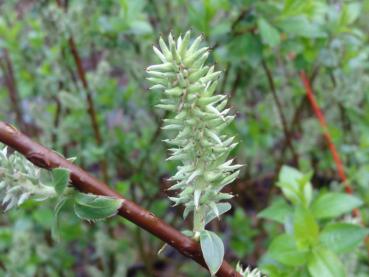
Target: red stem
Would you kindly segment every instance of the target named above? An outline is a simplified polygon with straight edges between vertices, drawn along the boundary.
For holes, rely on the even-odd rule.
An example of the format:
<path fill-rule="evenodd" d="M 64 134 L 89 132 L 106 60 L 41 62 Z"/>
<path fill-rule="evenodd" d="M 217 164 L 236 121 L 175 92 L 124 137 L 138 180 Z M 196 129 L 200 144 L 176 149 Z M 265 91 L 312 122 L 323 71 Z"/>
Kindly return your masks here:
<path fill-rule="evenodd" d="M 331 136 L 329 132 L 327 123 L 323 113 L 320 108 L 313 93 L 309 79 L 304 71 L 300 71 L 300 77 L 303 83 L 306 93 L 308 99 L 315 115 L 318 119 L 321 126 L 323 130 L 323 134 L 334 160 L 337 170 L 337 172 L 343 184 L 344 184 L 346 193 L 352 194 L 352 188 L 347 182 L 347 177 L 346 177 L 343 164 L 339 154 L 334 144 Z"/>

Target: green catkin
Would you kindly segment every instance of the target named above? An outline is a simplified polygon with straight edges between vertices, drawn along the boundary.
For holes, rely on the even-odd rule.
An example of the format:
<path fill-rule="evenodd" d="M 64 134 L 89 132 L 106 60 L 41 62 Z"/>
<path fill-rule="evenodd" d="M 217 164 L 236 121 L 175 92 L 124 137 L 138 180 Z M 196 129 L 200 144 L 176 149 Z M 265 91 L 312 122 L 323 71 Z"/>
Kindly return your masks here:
<path fill-rule="evenodd" d="M 32 198 L 37 201 L 41 201 L 56 196 L 55 189 L 40 182 L 41 176 L 41 170 L 35 166 L 25 158 L 16 152 L 12 154 L 8 155 L 7 147 L 0 144 L 0 205 L 4 206 L 6 211 L 21 205 L 28 199 Z"/>
<path fill-rule="evenodd" d="M 238 263 L 236 267 L 237 272 L 239 272 L 242 277 L 261 277 L 263 276 L 260 270 L 257 268 L 252 269 L 248 267 L 244 269 L 243 270 L 242 266 Z"/>
<path fill-rule="evenodd" d="M 154 52 L 163 63 L 147 67 L 148 80 L 153 83 L 151 90 L 162 92 L 161 103 L 155 106 L 175 113 L 172 117 L 164 120 L 165 125 L 163 129 L 173 133 L 173 137 L 164 141 L 171 145 L 169 160 L 175 160 L 180 162 L 176 174 L 169 179 L 176 182 L 169 190 L 181 190 L 176 197 L 170 197 L 174 205 L 185 204 L 184 218 L 192 211 L 194 215 L 193 231 L 195 239 L 205 228 L 206 218 L 213 214 L 218 216 L 226 210 L 218 210 L 226 204 L 219 201 L 231 199 L 232 195 L 220 192 L 224 187 L 234 181 L 238 177 L 240 165 L 232 165 L 232 160 L 227 160 L 229 153 L 238 143 L 233 143 L 233 138 L 222 133 L 223 129 L 233 120 L 234 116 L 229 115 L 229 109 L 225 109 L 228 100 L 225 95 L 214 95 L 221 71 L 214 71 L 214 66 L 204 65 L 209 55 L 209 47 L 201 47 L 203 37 L 199 36 L 190 44 L 190 30 L 183 37 L 179 37 L 176 43 L 171 33 L 168 38 L 168 46 L 161 37 L 159 43 L 160 49 L 154 46 Z"/>

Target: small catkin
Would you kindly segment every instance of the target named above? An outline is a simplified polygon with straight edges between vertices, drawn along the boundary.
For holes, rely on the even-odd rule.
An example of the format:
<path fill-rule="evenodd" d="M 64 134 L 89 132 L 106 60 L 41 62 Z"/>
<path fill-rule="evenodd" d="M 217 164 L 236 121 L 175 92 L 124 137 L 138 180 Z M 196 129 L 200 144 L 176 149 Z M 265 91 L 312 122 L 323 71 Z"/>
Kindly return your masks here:
<path fill-rule="evenodd" d="M 7 211 L 24 203 L 27 199 L 31 198 L 38 201 L 41 201 L 56 195 L 55 189 L 53 187 L 45 185 L 40 181 L 41 177 L 41 170 L 34 165 L 21 155 L 15 152 L 15 153 L 8 155 L 7 147 L 0 144 L 0 204 L 4 206 L 6 211 Z"/>

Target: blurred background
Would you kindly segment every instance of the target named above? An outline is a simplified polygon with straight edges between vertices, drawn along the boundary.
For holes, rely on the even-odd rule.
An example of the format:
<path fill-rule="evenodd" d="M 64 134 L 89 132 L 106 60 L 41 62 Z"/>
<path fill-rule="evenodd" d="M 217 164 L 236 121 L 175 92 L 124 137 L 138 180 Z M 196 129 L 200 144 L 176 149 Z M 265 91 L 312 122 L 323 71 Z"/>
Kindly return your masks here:
<path fill-rule="evenodd" d="M 241 142 L 231 154 L 239 163 L 246 164 L 238 180 L 227 188 L 234 193 L 231 211 L 209 227 L 221 235 L 226 247 L 226 259 L 233 264 L 260 265 L 271 238 L 281 232 L 281 226 L 258 217 L 258 213 L 281 195 L 275 184 L 280 167 L 287 163 L 305 172 L 314 171 L 312 181 L 316 189 L 332 188 L 341 192 L 340 179 L 320 125 L 309 103 L 299 74 L 303 71 L 307 74 L 320 107 L 326 118 L 330 133 L 343 162 L 350 184 L 365 202 L 369 203 L 369 160 L 368 35 L 369 1 L 319 0 L 186 0 L 107 0 L 103 1 L 81 0 L 0 0 L 0 119 L 9 122 L 36 140 L 68 157 L 77 157 L 76 163 L 106 182 L 126 197 L 135 201 L 180 230 L 191 229 L 191 220 L 182 221 L 182 207 L 171 207 L 166 190 L 170 185 L 166 179 L 174 173 L 177 164 L 165 161 L 167 154 L 160 127 L 164 113 L 154 107 L 161 95 L 147 91 L 150 84 L 145 79 L 145 67 L 158 62 L 151 49 L 161 35 L 179 35 L 191 28 L 194 35 L 204 34 L 206 43 L 212 47 L 210 59 L 223 74 L 218 90 L 229 95 L 231 110 L 238 116 L 227 131 Z M 0 216 L 0 276 L 208 276 L 207 272 L 169 247 L 160 255 L 156 255 L 163 243 L 122 218 L 115 218 L 93 224 L 82 222 L 73 214 L 71 206 L 62 210 L 60 223 L 61 239 L 58 243 L 51 239 L 50 230 L 53 220 L 53 203 L 28 202 L 21 208 Z M 362 217 L 367 221 L 365 210 Z"/>

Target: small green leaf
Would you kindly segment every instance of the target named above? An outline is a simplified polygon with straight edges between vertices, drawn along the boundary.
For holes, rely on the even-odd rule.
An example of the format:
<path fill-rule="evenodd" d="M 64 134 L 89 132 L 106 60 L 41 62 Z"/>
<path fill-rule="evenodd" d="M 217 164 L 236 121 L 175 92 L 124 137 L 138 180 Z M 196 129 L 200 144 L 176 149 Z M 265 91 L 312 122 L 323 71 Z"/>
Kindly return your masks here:
<path fill-rule="evenodd" d="M 292 235 L 287 234 L 283 234 L 275 238 L 272 242 L 268 251 L 271 257 L 276 260 L 283 264 L 291 266 L 299 266 L 305 264 L 307 260 L 308 255 L 308 251 L 304 250 L 304 251 L 298 249 L 296 245 L 295 241 Z"/>
<path fill-rule="evenodd" d="M 216 206 L 218 210 L 218 216 L 219 216 L 225 213 L 231 209 L 231 205 L 228 203 L 217 203 Z M 213 210 L 210 210 L 206 216 L 205 221 L 205 225 L 207 224 L 217 217 L 217 216 Z"/>
<path fill-rule="evenodd" d="M 124 200 L 111 197 L 95 195 L 91 194 L 77 193 L 75 197 L 74 210 L 78 217 L 84 220 L 88 220 L 92 221 L 101 220 L 113 216 L 117 213 Z"/>
<path fill-rule="evenodd" d="M 276 200 L 270 206 L 263 210 L 258 214 L 258 217 L 276 221 L 282 224 L 284 224 L 286 219 L 291 213 L 291 206 L 285 202 L 287 201 L 281 198 Z"/>
<path fill-rule="evenodd" d="M 280 35 L 277 29 L 271 25 L 263 18 L 259 18 L 258 22 L 258 26 L 263 43 L 264 43 L 272 47 L 273 47 L 277 46 L 280 42 Z"/>
<path fill-rule="evenodd" d="M 327 225 L 322 231 L 320 235 L 320 240 L 326 247 L 339 254 L 349 252 L 355 249 L 363 242 L 364 238 L 368 235 L 369 231 L 368 229 L 365 229 L 360 226 L 355 224 L 345 223 L 333 223 Z"/>
<path fill-rule="evenodd" d="M 63 107 L 71 108 L 76 109 L 80 109 L 84 108 L 84 101 L 81 101 L 81 98 L 76 95 L 78 94 L 74 94 L 69 92 L 64 91 L 60 91 L 58 94 L 58 97 Z"/>
<path fill-rule="evenodd" d="M 311 209 L 315 217 L 319 219 L 324 218 L 334 218 L 339 216 L 343 214 L 351 212 L 355 208 L 360 206 L 364 203 L 360 199 L 354 196 L 343 193 L 327 193 L 320 196 L 314 200 L 312 204 Z"/>
<path fill-rule="evenodd" d="M 214 276 L 219 269 L 223 261 L 224 253 L 224 246 L 222 241 L 215 233 L 210 231 L 205 230 L 200 233 L 200 243 L 203 256 L 206 263 L 212 276 Z"/>
<path fill-rule="evenodd" d="M 59 240 L 59 216 L 60 212 L 66 203 L 66 202 L 72 198 L 68 197 L 61 196 L 58 200 L 58 201 L 54 209 L 54 219 L 53 224 L 51 230 L 51 234 L 53 239 L 57 241 Z"/>
<path fill-rule="evenodd" d="M 343 7 L 340 21 L 341 25 L 348 25 L 353 23 L 360 15 L 362 6 L 361 3 L 355 2 L 351 3 L 348 3 L 345 5 Z"/>
<path fill-rule="evenodd" d="M 326 33 L 325 33 L 320 25 L 314 22 L 310 22 L 307 18 L 306 16 L 296 16 L 292 17 L 289 17 L 285 19 L 284 19 L 278 23 L 278 26 L 287 33 L 293 35 L 309 38 L 315 38 L 326 37 Z"/>
<path fill-rule="evenodd" d="M 319 227 L 313 215 L 309 210 L 304 207 L 298 206 L 295 211 L 294 218 L 294 236 L 298 247 L 303 248 L 308 248 L 312 246 L 318 241 L 319 231 Z"/>
<path fill-rule="evenodd" d="M 59 195 L 62 194 L 68 185 L 70 177 L 70 172 L 68 169 L 62 168 L 56 168 L 52 170 L 53 182 L 53 183 L 55 190 Z"/>
<path fill-rule="evenodd" d="M 308 264 L 308 269 L 312 277 L 342 277 L 346 276 L 344 268 L 341 262 L 335 253 L 325 248 L 321 247 L 313 250 L 310 258 Z"/>
<path fill-rule="evenodd" d="M 309 180 L 310 178 L 310 174 L 303 174 L 296 169 L 288 166 L 283 166 L 280 171 L 277 186 L 281 188 L 284 196 L 294 204 L 303 204 L 307 207 L 310 203 L 312 198 L 312 186 Z"/>

